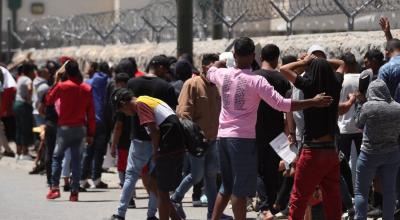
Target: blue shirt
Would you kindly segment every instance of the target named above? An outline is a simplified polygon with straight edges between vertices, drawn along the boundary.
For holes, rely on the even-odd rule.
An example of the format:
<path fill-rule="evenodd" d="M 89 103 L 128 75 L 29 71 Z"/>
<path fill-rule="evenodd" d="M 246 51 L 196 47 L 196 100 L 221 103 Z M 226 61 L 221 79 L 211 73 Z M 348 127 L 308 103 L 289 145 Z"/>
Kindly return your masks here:
<path fill-rule="evenodd" d="M 383 80 L 385 82 L 389 89 L 390 93 L 392 97 L 395 97 L 396 87 L 397 89 L 399 82 L 400 84 L 400 55 L 393 57 L 389 62 L 381 67 L 379 71 L 378 78 Z"/>
<path fill-rule="evenodd" d="M 96 122 L 103 122 L 104 116 L 104 104 L 106 93 L 106 89 L 108 81 L 108 75 L 104 73 L 100 72 L 96 72 L 91 79 L 87 80 L 86 82 L 91 85 L 94 102 L 95 112 L 95 116 Z"/>

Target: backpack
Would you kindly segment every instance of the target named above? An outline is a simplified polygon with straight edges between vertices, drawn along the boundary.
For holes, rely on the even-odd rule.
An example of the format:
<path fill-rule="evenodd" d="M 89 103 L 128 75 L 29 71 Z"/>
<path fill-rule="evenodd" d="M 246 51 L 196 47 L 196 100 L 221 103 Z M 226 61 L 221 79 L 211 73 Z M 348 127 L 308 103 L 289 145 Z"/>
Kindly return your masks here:
<path fill-rule="evenodd" d="M 189 153 L 196 157 L 200 157 L 204 156 L 210 146 L 202 130 L 201 129 L 197 124 L 192 121 L 188 119 L 180 119 L 181 124 L 183 128 L 183 131 L 185 143 L 187 149 Z"/>

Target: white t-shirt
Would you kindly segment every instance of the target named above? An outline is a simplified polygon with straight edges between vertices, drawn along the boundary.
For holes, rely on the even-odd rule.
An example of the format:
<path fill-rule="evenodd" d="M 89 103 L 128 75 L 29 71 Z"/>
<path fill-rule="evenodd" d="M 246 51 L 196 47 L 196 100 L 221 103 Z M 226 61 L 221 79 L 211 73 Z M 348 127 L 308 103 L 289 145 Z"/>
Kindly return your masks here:
<path fill-rule="evenodd" d="M 348 134 L 361 133 L 361 130 L 360 130 L 356 127 L 355 122 L 353 117 L 355 113 L 355 106 L 353 105 L 347 113 L 338 117 L 338 124 L 340 131 L 341 134 Z M 340 103 L 345 102 L 348 100 L 347 98 L 350 93 L 353 93 L 358 91 L 358 89 L 360 74 L 345 74 L 341 92 L 340 97 Z"/>

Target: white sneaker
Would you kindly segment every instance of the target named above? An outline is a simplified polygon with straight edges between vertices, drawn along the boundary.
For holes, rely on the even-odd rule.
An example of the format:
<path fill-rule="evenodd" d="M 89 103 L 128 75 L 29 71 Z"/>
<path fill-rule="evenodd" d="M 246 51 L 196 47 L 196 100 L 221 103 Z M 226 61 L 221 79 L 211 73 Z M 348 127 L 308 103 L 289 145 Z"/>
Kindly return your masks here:
<path fill-rule="evenodd" d="M 34 159 L 29 155 L 20 155 L 19 161 L 20 160 L 31 161 Z"/>
<path fill-rule="evenodd" d="M 15 154 L 15 159 L 16 161 L 20 160 L 21 155 Z"/>
<path fill-rule="evenodd" d="M 200 200 L 202 204 L 202 206 L 207 206 L 208 202 L 208 199 L 206 195 L 202 195 L 200 199 Z"/>

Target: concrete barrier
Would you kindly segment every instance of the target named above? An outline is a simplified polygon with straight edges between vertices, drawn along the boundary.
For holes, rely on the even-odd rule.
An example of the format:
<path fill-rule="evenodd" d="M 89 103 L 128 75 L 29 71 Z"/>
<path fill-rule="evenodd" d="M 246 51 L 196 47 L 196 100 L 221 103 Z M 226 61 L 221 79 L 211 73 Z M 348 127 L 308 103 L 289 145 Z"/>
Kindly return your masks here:
<path fill-rule="evenodd" d="M 379 31 L 364 31 L 362 32 L 347 32 L 320 34 L 306 34 L 287 36 L 282 36 L 260 37 L 252 38 L 255 42 L 264 45 L 268 43 L 274 43 L 280 47 L 283 55 L 297 55 L 307 50 L 307 48 L 314 44 L 321 44 L 331 56 L 337 56 L 344 52 L 350 51 L 355 54 L 358 59 L 362 59 L 367 50 L 373 48 L 384 50 L 385 40 L 383 32 Z M 128 57 L 135 57 L 140 67 L 144 67 L 153 56 L 161 54 L 172 56 L 176 56 L 176 42 L 167 42 L 158 44 L 152 43 L 147 43 L 124 45 L 114 45 L 100 46 L 88 45 L 77 47 L 67 47 L 50 49 L 26 50 L 17 52 L 13 59 L 17 60 L 25 57 L 28 52 L 33 51 L 33 59 L 39 62 L 51 59 L 55 59 L 61 56 L 70 56 L 75 58 L 82 63 L 89 61 L 106 61 L 112 64 L 117 63 L 121 58 Z M 216 40 L 200 41 L 194 42 L 194 59 L 196 64 L 200 64 L 201 55 L 205 53 L 219 53 L 224 51 L 233 41 L 223 40 Z M 392 32 L 395 37 L 400 35 L 400 30 L 396 30 Z"/>

